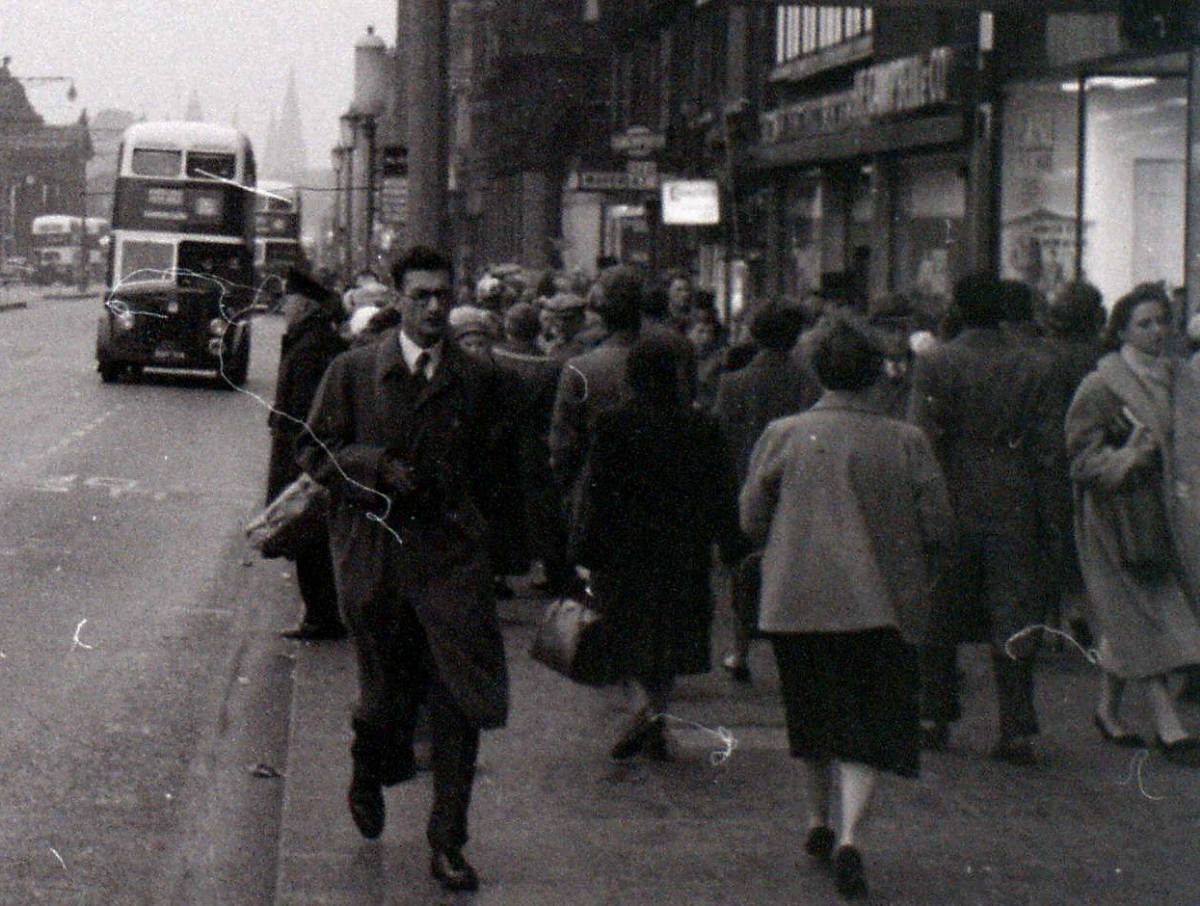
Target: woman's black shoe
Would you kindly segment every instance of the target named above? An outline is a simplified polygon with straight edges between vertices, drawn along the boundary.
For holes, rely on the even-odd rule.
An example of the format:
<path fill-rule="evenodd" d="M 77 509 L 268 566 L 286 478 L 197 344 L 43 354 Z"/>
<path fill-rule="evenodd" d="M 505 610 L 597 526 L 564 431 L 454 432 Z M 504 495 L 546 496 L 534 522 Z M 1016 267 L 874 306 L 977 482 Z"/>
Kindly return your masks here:
<path fill-rule="evenodd" d="M 1181 766 L 1192 767 L 1200 767 L 1200 738 L 1188 736 L 1167 744 L 1156 734 L 1155 745 L 1167 761 Z"/>
<path fill-rule="evenodd" d="M 477 874 L 462 854 L 461 850 L 450 850 L 434 849 L 431 856 L 430 870 L 432 876 L 440 882 L 443 888 L 453 891 L 476 891 L 479 885 Z"/>
<path fill-rule="evenodd" d="M 859 898 L 865 896 L 868 890 L 861 856 L 857 849 L 850 845 L 843 845 L 836 850 L 833 857 L 833 864 L 836 888 L 843 897 L 850 899 Z"/>
<path fill-rule="evenodd" d="M 809 830 L 804 846 L 805 852 L 810 856 L 820 861 L 826 862 L 830 860 L 833 853 L 836 836 L 830 827 L 824 826 L 817 826 Z"/>
<path fill-rule="evenodd" d="M 1094 723 L 1098 731 L 1104 740 L 1117 746 L 1131 748 L 1143 748 L 1147 746 L 1143 737 L 1139 734 L 1128 731 L 1114 732 L 1097 713 L 1094 717 Z"/>

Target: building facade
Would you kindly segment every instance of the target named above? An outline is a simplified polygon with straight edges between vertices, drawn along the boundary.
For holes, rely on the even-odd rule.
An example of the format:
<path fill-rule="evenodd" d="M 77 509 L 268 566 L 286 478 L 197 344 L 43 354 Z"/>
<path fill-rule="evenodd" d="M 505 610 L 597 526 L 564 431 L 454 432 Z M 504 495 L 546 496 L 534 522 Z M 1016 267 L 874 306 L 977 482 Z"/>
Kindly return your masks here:
<path fill-rule="evenodd" d="M 20 79 L 11 73 L 6 59 L 0 67 L 0 240 L 0 259 L 12 256 L 29 257 L 32 251 L 31 224 L 34 217 L 43 214 L 63 214 L 84 216 L 86 211 L 86 165 L 92 154 L 85 113 L 78 123 L 59 126 L 47 125 L 29 102 Z"/>

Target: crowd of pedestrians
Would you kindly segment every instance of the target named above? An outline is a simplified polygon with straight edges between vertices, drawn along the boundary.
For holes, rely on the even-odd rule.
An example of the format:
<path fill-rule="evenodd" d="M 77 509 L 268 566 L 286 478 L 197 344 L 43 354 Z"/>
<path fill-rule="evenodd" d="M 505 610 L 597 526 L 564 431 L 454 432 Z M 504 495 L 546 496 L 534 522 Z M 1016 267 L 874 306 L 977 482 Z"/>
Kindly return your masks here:
<path fill-rule="evenodd" d="M 943 749 L 963 712 L 956 648 L 965 642 L 989 645 L 999 718 L 991 758 L 1021 767 L 1037 764 L 1036 656 L 1050 629 L 1080 642 L 1102 669 L 1094 721 L 1102 743 L 1156 747 L 1173 762 L 1200 767 L 1200 741 L 1185 728 L 1175 701 L 1200 690 L 1200 369 L 1179 310 L 1160 285 L 1141 285 L 1106 309 L 1094 287 L 1073 283 L 1048 301 L 1023 284 L 976 274 L 957 283 L 951 307 L 935 322 L 901 295 L 866 301 L 815 295 L 800 304 L 760 303 L 727 324 L 685 273 L 654 280 L 632 266 L 608 266 L 594 277 L 495 268 L 456 293 L 447 257 L 419 247 L 395 263 L 391 286 L 366 273 L 342 296 L 294 275 L 272 429 L 271 495 L 303 469 L 332 492 L 327 535 L 296 565 L 306 612 L 293 637 L 315 641 L 349 632 L 358 655 L 360 696 L 353 720 L 351 815 L 365 837 L 379 836 L 385 824 L 383 787 L 411 778 L 419 714 L 428 722 L 434 790 L 428 833 L 432 873 L 447 889 L 475 889 L 479 880 L 463 854 L 479 733 L 507 719 L 507 677 L 495 599 L 511 594 L 507 579 L 528 572 L 549 595 L 589 596 L 605 622 L 613 677 L 632 697 L 632 718 L 609 748 L 611 759 L 675 759 L 666 717 L 676 677 L 710 670 L 714 570 L 728 570 L 736 638 L 718 663 L 733 682 L 749 682 L 752 640 L 769 640 L 778 666 L 790 751 L 804 771 L 808 816 L 804 851 L 829 866 L 840 894 L 858 898 L 868 889 L 857 836 L 880 771 L 918 777 L 921 749 Z M 1152 708 L 1152 741 L 1119 709 L 1127 683 L 1145 683 Z"/>

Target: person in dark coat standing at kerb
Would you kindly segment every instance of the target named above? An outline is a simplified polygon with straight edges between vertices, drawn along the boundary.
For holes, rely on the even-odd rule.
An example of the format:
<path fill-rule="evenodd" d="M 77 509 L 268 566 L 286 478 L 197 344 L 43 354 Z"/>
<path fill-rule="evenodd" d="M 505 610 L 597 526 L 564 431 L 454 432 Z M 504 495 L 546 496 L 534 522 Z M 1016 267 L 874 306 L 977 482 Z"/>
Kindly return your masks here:
<path fill-rule="evenodd" d="M 425 704 L 430 729 L 433 802 L 426 833 L 432 853 L 430 873 L 449 890 L 473 890 L 479 879 L 461 851 L 467 840 L 467 817 L 481 730 L 505 725 L 508 709 L 507 670 L 488 553 L 488 529 L 482 509 L 488 482 L 497 480 L 495 448 L 506 430 L 502 375 L 492 364 L 470 358 L 448 339 L 448 312 L 452 302 L 451 261 L 438 251 L 416 246 L 392 267 L 400 298 L 401 326 L 384 332 L 375 343 L 351 349 L 330 364 L 310 414 L 311 435 L 300 438 L 301 465 L 332 492 L 330 530 L 340 601 L 358 658 L 359 700 L 353 717 L 353 776 L 348 794 L 351 815 L 363 837 L 376 838 L 385 829 L 383 787 L 410 779 L 415 773 L 412 741 L 418 706 Z"/>
<path fill-rule="evenodd" d="M 322 286 L 297 269 L 290 269 L 287 275 L 286 294 L 283 305 L 287 324 L 282 340 L 274 404 L 268 418 L 271 440 L 267 494 L 268 503 L 301 474 L 295 459 L 295 441 L 304 429 L 304 423 L 324 372 L 332 359 L 347 347 L 335 327 L 342 317 L 341 303 L 334 292 Z M 338 612 L 337 596 L 327 532 L 322 532 L 295 559 L 296 577 L 305 611 L 299 626 L 283 633 L 285 637 L 308 641 L 343 638 L 346 633 Z"/>
<path fill-rule="evenodd" d="M 1032 739 L 1040 731 L 1034 704 L 1033 661 L 1041 638 L 1035 627 L 1044 622 L 1047 586 L 1038 494 L 1048 451 L 1061 436 L 1053 394 L 1054 362 L 1041 342 L 1000 326 L 1008 314 L 1008 293 L 999 281 L 987 274 L 962 278 L 955 286 L 953 304 L 964 328 L 958 336 L 916 358 L 909 418 L 927 432 L 944 471 L 956 520 L 957 543 L 943 584 L 935 596 L 928 643 L 922 653 L 923 707 L 923 742 L 930 748 L 942 748 L 960 711 L 956 645 L 968 642 L 990 642 L 998 700 L 999 738 L 990 752 L 993 759 L 1025 766 L 1036 762 Z"/>
<path fill-rule="evenodd" d="M 643 751 L 656 761 L 673 759 L 665 718 L 675 676 L 707 672 L 710 668 L 710 631 L 714 609 L 710 578 L 712 544 L 717 544 L 724 562 L 733 564 L 745 551 L 737 524 L 736 484 L 719 430 L 711 418 L 688 407 L 678 388 L 678 360 L 671 345 L 657 338 L 643 338 L 630 352 L 625 371 L 631 399 L 597 415 L 582 478 L 572 525 L 573 560 L 590 571 L 593 592 L 610 630 L 609 643 L 616 678 L 633 680 L 641 694 L 632 720 L 609 752 L 613 759 L 627 759 Z"/>

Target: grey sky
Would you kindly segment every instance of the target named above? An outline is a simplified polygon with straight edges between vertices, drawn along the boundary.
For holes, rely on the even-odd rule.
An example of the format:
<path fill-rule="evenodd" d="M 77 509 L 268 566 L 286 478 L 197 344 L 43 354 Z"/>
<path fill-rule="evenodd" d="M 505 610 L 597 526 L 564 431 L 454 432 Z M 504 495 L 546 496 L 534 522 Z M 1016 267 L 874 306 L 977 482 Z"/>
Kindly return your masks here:
<path fill-rule="evenodd" d="M 68 76 L 74 78 L 79 97 L 73 104 L 65 101 L 66 84 L 27 86 L 31 102 L 49 122 L 72 121 L 85 106 L 91 114 L 112 106 L 154 119 L 181 117 L 192 89 L 196 90 L 207 120 L 230 123 L 236 109 L 239 123 L 262 152 L 269 115 L 277 110 L 284 94 L 288 65 L 294 65 L 309 162 L 313 166 L 328 166 L 330 147 L 337 141 L 337 117 L 349 105 L 352 87 L 354 41 L 372 24 L 385 43 L 395 43 L 396 0 L 58 0 L 9 0 L 0 3 L 0 55 L 12 56 L 11 70 L 15 76 Z"/>

